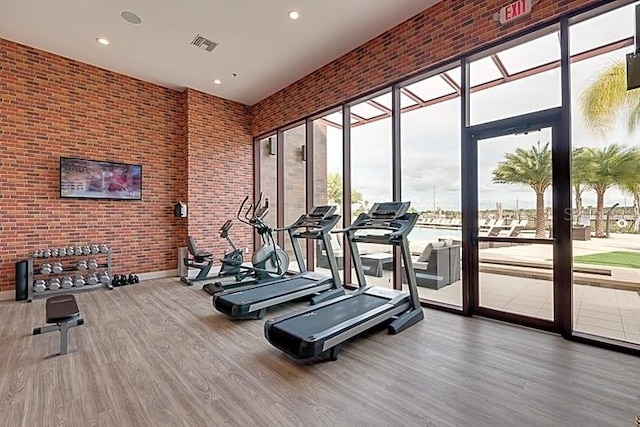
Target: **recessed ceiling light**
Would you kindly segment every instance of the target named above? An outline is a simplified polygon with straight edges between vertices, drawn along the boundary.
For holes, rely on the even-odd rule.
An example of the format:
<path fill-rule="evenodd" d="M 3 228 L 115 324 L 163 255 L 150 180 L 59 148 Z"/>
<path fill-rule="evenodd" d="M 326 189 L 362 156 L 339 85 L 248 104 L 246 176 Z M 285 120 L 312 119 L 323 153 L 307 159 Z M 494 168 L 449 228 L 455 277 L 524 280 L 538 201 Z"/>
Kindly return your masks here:
<path fill-rule="evenodd" d="M 300 15 L 298 11 L 294 10 L 292 10 L 288 12 L 288 15 L 290 19 L 295 20 L 299 19 Z"/>
<path fill-rule="evenodd" d="M 219 85 L 222 83 L 221 80 L 217 79 L 216 78 L 213 82 L 214 84 Z"/>
<path fill-rule="evenodd" d="M 128 22 L 136 25 L 141 23 L 142 22 L 141 18 L 134 13 L 132 12 L 127 11 L 123 11 L 121 14 L 122 18 Z"/>
<path fill-rule="evenodd" d="M 110 44 L 109 40 L 108 40 L 105 38 L 97 38 L 96 41 L 101 44 L 106 46 Z"/>

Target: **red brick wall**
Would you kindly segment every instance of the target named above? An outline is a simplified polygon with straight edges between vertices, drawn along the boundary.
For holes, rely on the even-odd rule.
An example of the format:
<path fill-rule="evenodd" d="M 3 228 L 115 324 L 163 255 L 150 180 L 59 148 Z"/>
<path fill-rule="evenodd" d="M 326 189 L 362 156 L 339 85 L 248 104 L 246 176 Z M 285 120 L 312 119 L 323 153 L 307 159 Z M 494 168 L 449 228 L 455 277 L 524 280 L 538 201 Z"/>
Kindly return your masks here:
<path fill-rule="evenodd" d="M 177 92 L 4 40 L 0 41 L 0 290 L 13 289 L 15 261 L 25 258 L 33 249 L 105 242 L 113 251 L 114 273 L 140 273 L 173 269 L 177 266 L 176 248 L 183 245 L 189 231 L 202 238 L 204 244 L 217 244 L 218 253 L 223 251 L 216 232 L 243 193 L 252 191 L 252 162 L 248 107 L 191 91 Z M 143 164 L 143 201 L 62 200 L 59 196 L 59 156 L 68 156 Z M 172 206 L 179 200 L 191 201 L 188 219 L 173 218 Z M 240 242 L 247 246 L 251 233 L 235 226 Z"/>
<path fill-rule="evenodd" d="M 183 114 L 180 93 L 0 39 L 0 161 L 0 189 L 2 194 L 0 256 L 0 289 L 12 288 L 14 281 L 14 263 L 36 248 L 55 247 L 93 243 L 105 243 L 113 249 L 113 264 L 115 273 L 139 273 L 175 268 L 175 254 L 179 236 L 185 234 L 186 226 L 173 218 L 171 206 L 176 200 L 186 197 L 185 174 L 186 165 L 181 150 L 183 142 L 180 125 Z M 59 156 L 65 156 L 143 164 L 143 201 L 72 200 L 59 198 Z"/>
<path fill-rule="evenodd" d="M 444 0 L 439 3 L 339 58 L 253 106 L 252 111 L 253 120 L 252 134 L 256 136 L 374 89 L 388 84 L 402 77 L 433 66 L 506 36 L 517 33 L 533 25 L 549 20 L 586 5 L 608 2 L 592 0 L 542 0 L 534 6 L 532 14 L 503 26 L 491 19 L 509 0 L 468 1 L 464 0 Z"/>
<path fill-rule="evenodd" d="M 188 116 L 188 178 L 189 196 L 188 203 L 189 225 L 188 231 L 203 249 L 212 250 L 220 259 L 228 246 L 227 242 L 219 237 L 219 229 L 227 219 L 234 219 L 234 224 L 230 234 L 237 246 L 253 249 L 252 229 L 235 220 L 235 215 L 242 200 L 247 195 L 253 196 L 253 145 L 250 133 L 250 107 L 206 94 L 189 88 L 187 92 Z"/>

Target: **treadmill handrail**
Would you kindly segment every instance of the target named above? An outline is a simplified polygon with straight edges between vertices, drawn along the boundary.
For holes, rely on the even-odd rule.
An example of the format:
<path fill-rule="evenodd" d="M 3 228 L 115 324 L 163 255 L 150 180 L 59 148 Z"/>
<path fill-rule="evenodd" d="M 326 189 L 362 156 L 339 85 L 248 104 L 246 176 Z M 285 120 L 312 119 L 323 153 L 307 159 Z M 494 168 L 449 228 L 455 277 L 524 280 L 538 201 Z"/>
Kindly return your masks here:
<path fill-rule="evenodd" d="M 417 214 L 406 214 L 398 218 L 389 219 L 388 223 L 397 223 L 399 227 L 394 227 L 387 225 L 371 223 L 367 224 L 362 224 L 362 220 L 358 217 L 353 225 L 348 226 L 343 229 L 331 231 L 334 233 L 343 233 L 352 232 L 352 240 L 365 242 L 370 239 L 373 240 L 379 240 L 386 239 L 391 241 L 399 238 L 406 233 L 406 230 L 412 228 L 417 220 Z M 355 235 L 355 232 L 368 229 L 379 230 L 393 230 L 393 232 L 381 235 Z M 376 219 L 369 217 L 371 221 Z M 397 221 L 404 219 L 401 223 Z"/>
<path fill-rule="evenodd" d="M 327 231 L 333 228 L 341 218 L 340 215 L 335 214 L 323 219 L 311 218 L 306 215 L 301 215 L 298 220 L 289 226 L 275 229 L 274 231 L 289 231 L 296 232 L 297 229 L 304 228 L 309 232 L 319 233 L 323 231 Z"/>

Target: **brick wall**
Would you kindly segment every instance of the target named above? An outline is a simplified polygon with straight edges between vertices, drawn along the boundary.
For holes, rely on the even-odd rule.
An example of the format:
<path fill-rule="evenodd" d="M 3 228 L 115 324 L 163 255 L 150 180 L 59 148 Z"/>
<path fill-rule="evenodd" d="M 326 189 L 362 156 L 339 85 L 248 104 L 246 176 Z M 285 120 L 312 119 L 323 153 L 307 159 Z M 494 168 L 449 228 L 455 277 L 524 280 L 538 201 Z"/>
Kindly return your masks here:
<path fill-rule="evenodd" d="M 227 242 L 219 237 L 219 229 L 227 219 L 234 219 L 234 225 L 229 234 L 238 247 L 253 249 L 252 228 L 235 221 L 235 215 L 245 195 L 253 196 L 253 145 L 250 133 L 250 120 L 249 107 L 234 102 L 211 96 L 195 90 L 187 89 L 188 121 L 188 179 L 189 235 L 193 236 L 201 247 L 212 251 L 221 258 L 224 250 L 228 248 Z"/>
<path fill-rule="evenodd" d="M 504 26 L 492 20 L 492 15 L 509 2 L 508 0 L 489 0 L 482 2 L 462 0 L 444 0 L 439 3 L 348 53 L 256 104 L 252 108 L 253 123 L 252 134 L 259 135 L 369 91 L 374 88 L 383 86 L 410 74 L 426 69 L 503 37 L 517 33 L 531 26 L 557 17 L 587 5 L 608 2 L 592 0 L 542 0 L 534 6 L 532 14 Z"/>
<path fill-rule="evenodd" d="M 183 245 L 189 231 L 221 254 L 224 245 L 217 236 L 217 229 L 229 215 L 239 195 L 252 190 L 251 142 L 247 107 L 192 91 L 177 92 L 11 42 L 0 39 L 0 284 L 0 291 L 13 288 L 15 262 L 26 257 L 33 249 L 106 242 L 114 251 L 114 273 L 142 273 L 176 268 L 176 248 Z M 59 156 L 65 156 L 143 164 L 143 201 L 74 200 L 59 198 Z M 192 202 L 188 219 L 173 218 L 172 206 L 179 200 Z M 250 230 L 238 239 L 246 245 L 250 238 Z"/>

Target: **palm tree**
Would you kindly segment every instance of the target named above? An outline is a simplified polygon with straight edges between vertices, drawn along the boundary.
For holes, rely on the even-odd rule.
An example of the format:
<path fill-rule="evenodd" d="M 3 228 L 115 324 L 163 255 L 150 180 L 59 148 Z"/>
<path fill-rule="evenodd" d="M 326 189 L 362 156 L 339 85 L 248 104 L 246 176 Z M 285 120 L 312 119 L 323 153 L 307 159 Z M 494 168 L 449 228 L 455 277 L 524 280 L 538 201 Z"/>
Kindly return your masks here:
<path fill-rule="evenodd" d="M 626 80 L 626 66 L 624 61 L 617 60 L 604 69 L 581 94 L 580 101 L 582 113 L 586 126 L 599 135 L 603 136 L 612 129 L 617 119 L 621 116 L 625 117 L 629 133 L 633 132 L 640 122 L 640 89 L 627 91 Z"/>
<path fill-rule="evenodd" d="M 585 148 L 577 148 L 573 150 L 572 161 L 572 184 L 575 197 L 576 218 L 582 218 L 583 214 L 582 196 L 588 187 L 588 175 L 592 172 L 592 168 L 590 166 L 590 157 L 588 156 Z"/>
<path fill-rule="evenodd" d="M 636 149 L 632 151 L 634 165 L 630 167 L 630 171 L 635 171 L 635 173 L 630 173 L 619 185 L 622 190 L 631 194 L 634 199 L 634 223 L 631 230 L 635 233 L 640 232 L 640 151 Z"/>
<path fill-rule="evenodd" d="M 338 205 L 342 205 L 343 195 L 343 183 L 342 176 L 338 173 L 332 172 L 327 175 L 327 189 L 328 203 Z M 362 193 L 358 190 L 352 188 L 351 193 L 351 203 L 361 203 L 363 199 Z"/>
<path fill-rule="evenodd" d="M 539 142 L 528 150 L 517 148 L 515 152 L 505 154 L 505 160 L 499 163 L 493 171 L 493 175 L 492 179 L 494 183 L 507 184 L 519 184 L 531 187 L 536 192 L 536 238 L 545 238 L 545 224 L 544 193 L 552 183 L 552 168 L 551 153 L 548 142 L 542 148 Z"/>
<path fill-rule="evenodd" d="M 636 150 L 629 150 L 614 144 L 601 149 L 595 148 L 586 148 L 586 154 L 589 158 L 591 172 L 587 177 L 587 182 L 590 188 L 596 191 L 597 196 L 596 217 L 596 237 L 605 237 L 604 226 L 604 196 L 606 191 L 610 188 L 616 185 L 623 185 L 633 180 L 637 181 L 638 172 L 636 168 L 637 163 L 635 161 L 638 155 Z"/>

